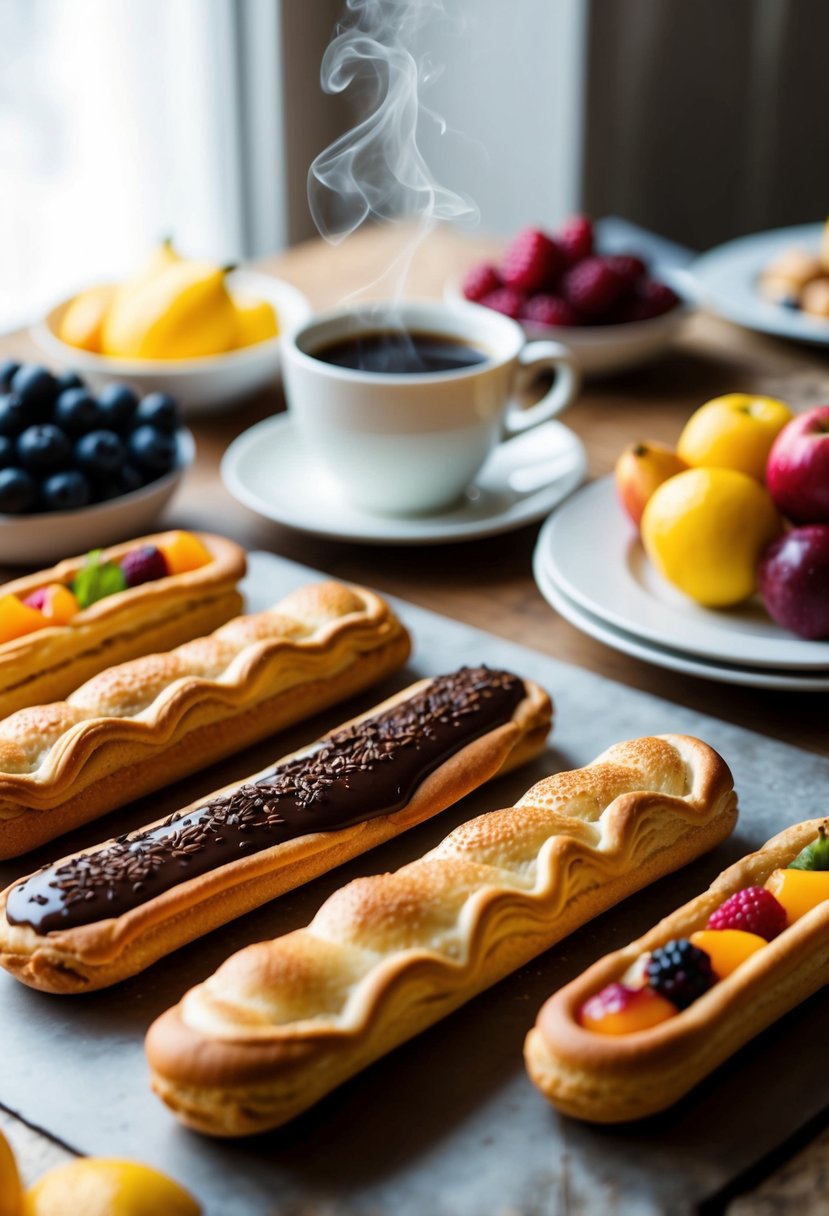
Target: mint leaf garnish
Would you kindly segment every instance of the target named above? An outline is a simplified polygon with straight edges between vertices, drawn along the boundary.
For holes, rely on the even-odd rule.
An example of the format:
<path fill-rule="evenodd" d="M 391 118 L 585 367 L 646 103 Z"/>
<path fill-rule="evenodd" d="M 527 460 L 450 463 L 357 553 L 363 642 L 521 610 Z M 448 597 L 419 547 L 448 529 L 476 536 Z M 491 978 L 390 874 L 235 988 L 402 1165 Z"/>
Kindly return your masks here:
<path fill-rule="evenodd" d="M 72 589 L 81 610 L 102 599 L 126 589 L 126 579 L 120 566 L 114 562 L 101 560 L 102 550 L 92 550 L 87 556 L 85 564 L 73 580 Z"/>

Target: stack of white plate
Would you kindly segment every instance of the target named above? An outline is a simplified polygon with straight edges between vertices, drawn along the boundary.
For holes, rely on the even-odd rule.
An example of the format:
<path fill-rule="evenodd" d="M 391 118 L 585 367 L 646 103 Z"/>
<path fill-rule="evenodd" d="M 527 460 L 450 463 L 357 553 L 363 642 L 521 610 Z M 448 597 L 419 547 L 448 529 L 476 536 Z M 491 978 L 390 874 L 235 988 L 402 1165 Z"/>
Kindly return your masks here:
<path fill-rule="evenodd" d="M 534 573 L 539 589 L 550 604 L 575 627 L 617 650 L 665 668 L 728 683 L 775 689 L 829 691 L 829 642 L 806 641 L 781 629 L 767 616 L 759 600 L 729 610 L 709 610 L 688 599 L 662 579 L 648 561 L 634 528 L 618 502 L 612 476 L 584 486 L 561 505 L 541 529 L 534 557 Z"/>

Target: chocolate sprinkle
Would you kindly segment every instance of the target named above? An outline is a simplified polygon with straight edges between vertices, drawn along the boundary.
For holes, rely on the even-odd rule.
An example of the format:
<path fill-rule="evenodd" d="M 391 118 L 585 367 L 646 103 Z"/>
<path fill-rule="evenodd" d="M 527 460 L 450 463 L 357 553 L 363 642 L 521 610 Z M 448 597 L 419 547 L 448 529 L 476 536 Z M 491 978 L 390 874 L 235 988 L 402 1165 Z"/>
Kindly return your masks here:
<path fill-rule="evenodd" d="M 509 720 L 525 693 L 523 682 L 510 673 L 479 667 L 436 678 L 426 688 L 383 712 L 329 734 L 301 755 L 189 812 L 176 812 L 159 825 L 122 836 L 95 851 L 80 854 L 59 865 L 42 869 L 9 892 L 5 913 L 9 923 L 29 925 L 39 933 L 79 926 L 122 914 L 185 881 L 233 861 L 310 832 L 336 830 L 402 809 L 425 778 L 453 754 L 481 735 Z"/>

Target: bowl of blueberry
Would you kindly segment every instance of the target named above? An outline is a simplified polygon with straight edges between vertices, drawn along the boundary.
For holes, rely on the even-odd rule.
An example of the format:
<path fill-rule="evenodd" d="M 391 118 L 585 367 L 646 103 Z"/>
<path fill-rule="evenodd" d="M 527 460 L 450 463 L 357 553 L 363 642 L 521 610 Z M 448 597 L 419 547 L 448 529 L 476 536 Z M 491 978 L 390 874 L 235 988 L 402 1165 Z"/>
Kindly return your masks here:
<path fill-rule="evenodd" d="M 0 364 L 0 563 L 35 564 L 145 531 L 173 494 L 196 451 L 191 433 L 181 425 L 178 408 L 171 396 L 157 392 L 140 397 L 131 386 L 113 381 L 94 395 L 75 372 L 53 373 L 43 366 L 7 360 Z"/>
<path fill-rule="evenodd" d="M 592 222 L 586 216 L 574 216 L 552 234 L 538 228 L 525 228 L 512 239 L 499 262 L 482 262 L 472 265 L 462 277 L 447 284 L 445 295 L 454 302 L 467 302 L 497 310 L 521 323 L 529 339 L 551 338 L 571 349 L 586 377 L 609 375 L 641 365 L 665 351 L 689 311 L 689 303 L 679 294 L 677 282 L 669 284 L 653 276 L 645 260 L 635 250 L 610 253 L 599 248 Z"/>

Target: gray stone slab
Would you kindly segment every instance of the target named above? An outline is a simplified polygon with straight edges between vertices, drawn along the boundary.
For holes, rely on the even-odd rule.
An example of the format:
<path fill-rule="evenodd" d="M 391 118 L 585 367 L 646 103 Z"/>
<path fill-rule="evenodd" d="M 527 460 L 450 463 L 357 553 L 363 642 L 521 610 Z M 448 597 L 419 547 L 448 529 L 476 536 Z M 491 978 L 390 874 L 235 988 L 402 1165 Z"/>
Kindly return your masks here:
<path fill-rule="evenodd" d="M 521 1053 L 523 1038 L 543 1000 L 601 954 L 626 942 L 701 889 L 729 862 L 789 823 L 825 811 L 829 761 L 628 688 L 410 605 L 398 605 L 417 642 L 410 668 L 381 690 L 385 694 L 417 677 L 483 661 L 532 676 L 550 689 L 556 704 L 556 726 L 544 756 L 421 827 L 177 953 L 117 989 L 85 997 L 59 998 L 33 992 L 0 974 L 0 1102 L 82 1153 L 137 1157 L 168 1171 L 198 1194 L 209 1216 L 341 1216 L 551 1216 L 555 1213 L 674 1214 L 695 1211 L 819 1113 L 829 1098 L 823 1072 L 828 994 L 822 993 L 747 1048 L 673 1112 L 649 1123 L 613 1129 L 589 1128 L 553 1113 L 526 1078 Z M 305 925 L 328 893 L 357 875 L 395 868 L 433 846 L 457 822 L 495 806 L 510 805 L 538 776 L 583 764 L 616 740 L 667 730 L 699 734 L 728 758 L 740 793 L 742 817 L 734 838 L 714 853 L 627 901 L 346 1085 L 287 1129 L 245 1142 L 210 1142 L 184 1130 L 148 1090 L 142 1043 L 147 1024 L 236 948 Z M 283 737 L 141 802 L 40 852 L 34 863 L 140 824 L 271 761 L 347 715 L 335 710 Z M 248 590 L 251 607 L 263 607 L 313 573 L 271 555 L 253 555 Z M 350 704 L 348 714 L 368 707 L 380 697 L 377 690 Z M 21 871 L 20 862 L 0 865 L 4 885 Z M 825 698 L 814 698 L 815 712 L 825 712 Z"/>

